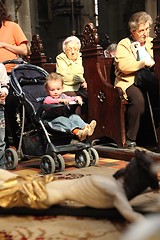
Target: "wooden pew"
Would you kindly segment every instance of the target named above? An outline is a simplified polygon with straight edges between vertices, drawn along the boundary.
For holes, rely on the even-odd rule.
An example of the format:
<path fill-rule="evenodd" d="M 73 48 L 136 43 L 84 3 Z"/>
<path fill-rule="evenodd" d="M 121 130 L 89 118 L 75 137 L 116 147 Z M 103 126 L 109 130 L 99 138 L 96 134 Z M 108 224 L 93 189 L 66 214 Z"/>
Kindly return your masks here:
<path fill-rule="evenodd" d="M 155 63 L 154 70 L 157 77 L 160 82 L 160 16 L 158 15 L 156 19 L 156 21 L 154 25 L 154 30 L 155 36 L 153 40 L 153 51 Z M 158 147 L 160 147 L 160 128 L 157 129 L 158 141 Z M 159 85 L 159 95 L 160 93 L 160 83 Z M 160 103 L 160 100 L 159 101 Z"/>
<path fill-rule="evenodd" d="M 153 40 L 153 49 L 155 64 L 155 65 L 154 69 L 157 77 L 160 81 L 160 16 L 157 16 L 154 28 L 155 38 Z"/>
<path fill-rule="evenodd" d="M 116 88 L 113 86 L 114 80 L 114 58 L 105 58 L 103 52 L 103 48 L 99 44 L 99 36 L 96 29 L 92 23 L 88 23 L 85 27 L 82 38 L 82 52 L 83 64 L 85 72 L 85 78 L 88 84 L 88 98 L 89 120 L 95 119 L 97 122 L 97 126 L 93 138 L 100 139 L 104 137 L 111 140 L 116 143 L 118 147 L 125 147 L 126 145 L 125 113 L 127 101 L 123 97 L 121 88 Z"/>

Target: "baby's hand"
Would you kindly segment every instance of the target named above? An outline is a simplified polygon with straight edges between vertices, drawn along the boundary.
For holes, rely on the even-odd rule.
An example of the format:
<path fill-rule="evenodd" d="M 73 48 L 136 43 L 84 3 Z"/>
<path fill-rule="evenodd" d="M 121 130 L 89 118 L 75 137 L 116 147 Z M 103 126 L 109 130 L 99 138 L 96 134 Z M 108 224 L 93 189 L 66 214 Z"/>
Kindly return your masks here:
<path fill-rule="evenodd" d="M 81 106 L 83 103 L 83 101 L 81 97 L 79 95 L 78 97 L 77 95 L 76 100 Z"/>
<path fill-rule="evenodd" d="M 66 106 L 69 102 L 69 100 L 68 99 L 61 99 L 60 102 L 65 104 Z"/>

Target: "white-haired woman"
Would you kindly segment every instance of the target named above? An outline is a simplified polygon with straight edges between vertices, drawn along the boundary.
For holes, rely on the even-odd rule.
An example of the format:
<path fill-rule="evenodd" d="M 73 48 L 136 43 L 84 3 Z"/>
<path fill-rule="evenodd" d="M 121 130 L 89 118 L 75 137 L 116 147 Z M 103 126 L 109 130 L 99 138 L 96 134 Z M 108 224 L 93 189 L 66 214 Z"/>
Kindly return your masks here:
<path fill-rule="evenodd" d="M 81 96 L 84 102 L 84 109 L 82 106 L 82 112 L 76 112 L 79 114 L 83 117 L 82 115 L 85 114 L 84 118 L 86 118 L 87 104 L 87 84 L 85 80 L 83 75 L 84 73 L 84 69 L 82 63 L 82 59 L 80 51 L 81 45 L 80 39 L 75 36 L 71 36 L 69 37 L 68 37 L 63 41 L 62 46 L 63 52 L 59 54 L 56 58 L 56 71 L 57 73 L 62 75 L 64 83 L 64 91 L 67 95 L 72 96 L 77 96 L 75 95 Z"/>

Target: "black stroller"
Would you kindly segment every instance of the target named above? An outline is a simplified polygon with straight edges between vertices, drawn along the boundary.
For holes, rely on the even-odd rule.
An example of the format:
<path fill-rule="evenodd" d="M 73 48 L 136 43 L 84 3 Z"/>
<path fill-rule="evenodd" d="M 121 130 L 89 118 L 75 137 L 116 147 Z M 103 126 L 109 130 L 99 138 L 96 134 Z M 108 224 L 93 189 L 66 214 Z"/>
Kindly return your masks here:
<path fill-rule="evenodd" d="M 47 119 L 54 118 L 61 115 L 65 116 L 65 115 L 74 113 L 77 105 L 50 104 L 43 104 L 43 101 L 46 96 L 46 92 L 44 88 L 44 84 L 45 78 L 48 74 L 45 70 L 37 66 L 22 62 L 18 62 L 18 64 L 12 71 L 10 77 L 10 85 L 13 91 L 13 94 L 19 99 L 18 114 L 19 112 L 20 131 L 17 133 L 19 137 L 19 144 L 18 151 L 16 151 L 12 148 L 7 148 L 5 152 L 6 162 L 5 160 L 5 165 L 8 170 L 16 168 L 20 160 L 24 160 L 34 158 L 40 159 L 40 167 L 42 174 L 47 174 L 64 171 L 65 167 L 65 163 L 63 155 L 67 153 L 75 153 L 75 163 L 78 168 L 81 168 L 96 165 L 99 160 L 99 155 L 88 140 L 81 142 L 75 139 L 74 135 L 68 133 L 62 129 L 54 129 L 54 125 L 51 129 L 48 123 Z"/>

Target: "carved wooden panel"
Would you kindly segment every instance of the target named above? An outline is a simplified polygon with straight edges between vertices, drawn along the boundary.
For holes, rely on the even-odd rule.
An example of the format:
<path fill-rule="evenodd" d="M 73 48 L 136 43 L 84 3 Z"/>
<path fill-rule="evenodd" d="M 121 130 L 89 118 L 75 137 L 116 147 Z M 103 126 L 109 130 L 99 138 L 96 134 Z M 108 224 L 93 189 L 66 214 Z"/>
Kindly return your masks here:
<path fill-rule="evenodd" d="M 85 28 L 83 32 L 83 36 L 81 41 L 82 43 L 82 47 L 83 49 L 91 47 L 99 46 L 99 36 L 97 32 L 97 29 L 95 28 L 93 23 L 88 23 Z"/>
<path fill-rule="evenodd" d="M 37 34 L 35 35 L 33 35 L 31 43 L 31 48 L 30 63 L 42 67 L 42 64 L 46 62 L 46 57 L 43 46 L 42 41 L 40 38 L 41 37 Z"/>
<path fill-rule="evenodd" d="M 155 36 L 155 38 L 153 40 L 153 49 L 155 64 L 155 72 L 158 79 L 160 80 L 160 16 L 157 16 L 154 28 Z"/>

